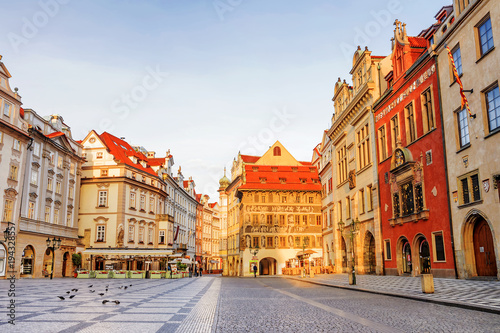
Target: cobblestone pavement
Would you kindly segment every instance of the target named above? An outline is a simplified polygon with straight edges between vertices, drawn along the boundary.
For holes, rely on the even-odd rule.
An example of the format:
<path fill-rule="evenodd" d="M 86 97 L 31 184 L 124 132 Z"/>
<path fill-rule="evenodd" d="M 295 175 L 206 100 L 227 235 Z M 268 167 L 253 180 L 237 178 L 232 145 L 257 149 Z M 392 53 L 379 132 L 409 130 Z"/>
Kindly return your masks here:
<path fill-rule="evenodd" d="M 409 298 L 450 305 L 491 312 L 500 314 L 500 280 L 490 281 L 434 278 L 434 286 L 435 292 L 432 294 L 426 294 L 422 293 L 420 277 L 387 276 L 365 275 L 356 275 L 356 286 L 350 286 L 348 282 L 348 274 L 324 274 L 317 275 L 313 278 L 287 277 L 290 278 L 339 287 L 380 293 L 393 296 L 405 297 Z"/>
<path fill-rule="evenodd" d="M 15 297 L 8 296 L 9 280 L 0 280 L 0 332 L 46 333 L 44 332 L 98 332 L 102 333 L 113 332 L 210 332 L 212 328 L 220 289 L 221 278 L 204 276 L 200 278 L 168 279 L 155 280 L 145 279 L 74 279 L 69 278 L 48 280 L 47 279 L 19 280 L 15 281 Z M 15 326 L 7 323 L 9 310 L 7 307 L 11 298 L 15 300 Z M 57 296 L 63 296 L 65 300 L 60 300 Z M 110 300 L 104 305 L 103 300 Z M 115 304 L 115 299 L 121 303 Z M 104 293 L 103 297 L 98 293 Z"/>
<path fill-rule="evenodd" d="M 424 302 L 350 290 L 322 286 L 289 279 L 260 277 L 256 279 L 252 278 L 223 278 L 221 287 L 218 312 L 215 325 L 216 332 L 382 332 L 500 332 L 500 316 L 496 314 Z"/>

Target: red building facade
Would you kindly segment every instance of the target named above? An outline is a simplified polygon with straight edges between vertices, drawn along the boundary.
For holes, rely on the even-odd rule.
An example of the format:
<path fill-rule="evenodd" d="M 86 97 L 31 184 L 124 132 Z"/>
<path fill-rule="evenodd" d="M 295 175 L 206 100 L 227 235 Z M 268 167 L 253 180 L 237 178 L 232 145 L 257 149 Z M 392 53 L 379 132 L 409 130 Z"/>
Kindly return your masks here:
<path fill-rule="evenodd" d="M 405 25 L 397 21 L 393 43 L 392 57 L 393 71 L 387 75 L 388 89 L 375 104 L 373 108 L 377 138 L 378 167 L 381 208 L 381 217 L 385 273 L 389 275 L 407 275 L 415 276 L 425 273 L 431 273 L 438 277 L 455 277 L 454 261 L 446 175 L 437 73 L 435 58 L 428 54 L 426 39 L 421 37 L 407 37 Z"/>

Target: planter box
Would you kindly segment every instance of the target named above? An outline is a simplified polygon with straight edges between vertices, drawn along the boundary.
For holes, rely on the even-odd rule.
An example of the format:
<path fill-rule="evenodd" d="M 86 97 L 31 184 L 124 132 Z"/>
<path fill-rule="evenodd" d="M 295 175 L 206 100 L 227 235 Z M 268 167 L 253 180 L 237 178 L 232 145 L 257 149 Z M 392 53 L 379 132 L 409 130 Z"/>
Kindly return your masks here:
<path fill-rule="evenodd" d="M 113 273 L 113 278 L 119 278 L 123 279 L 127 277 L 126 276 L 127 272 L 125 271 L 116 271 L 114 272 Z"/>
<path fill-rule="evenodd" d="M 150 278 L 153 279 L 158 279 L 162 278 L 162 275 L 164 275 L 164 272 L 158 271 L 150 271 Z"/>
<path fill-rule="evenodd" d="M 86 279 L 90 278 L 90 272 L 88 271 L 80 271 L 82 272 L 77 272 L 77 278 L 88 278 Z"/>
<path fill-rule="evenodd" d="M 95 278 L 100 279 L 105 279 L 109 278 L 109 272 L 107 271 L 96 271 L 95 274 Z"/>
<path fill-rule="evenodd" d="M 134 279 L 140 279 L 144 278 L 145 271 L 129 271 L 128 277 Z"/>

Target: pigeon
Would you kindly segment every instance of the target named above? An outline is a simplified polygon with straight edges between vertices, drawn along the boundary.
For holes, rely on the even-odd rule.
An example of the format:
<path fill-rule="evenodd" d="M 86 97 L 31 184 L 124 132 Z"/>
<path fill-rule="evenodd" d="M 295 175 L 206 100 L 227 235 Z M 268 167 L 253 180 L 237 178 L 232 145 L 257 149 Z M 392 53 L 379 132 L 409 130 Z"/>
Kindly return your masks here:
<path fill-rule="evenodd" d="M 105 290 L 107 293 L 108 289 L 108 288 L 106 288 Z"/>
<path fill-rule="evenodd" d="M 62 296 L 58 296 L 58 298 L 62 299 L 60 300 L 64 300 L 66 299 Z"/>
<path fill-rule="evenodd" d="M 78 292 L 78 289 L 74 289 L 70 290 L 73 291 Z"/>
<path fill-rule="evenodd" d="M 125 291 L 128 287 L 126 286 L 124 287 Z"/>
<path fill-rule="evenodd" d="M 87 287 L 89 288 L 94 287 L 92 286 L 94 285 L 90 285 L 90 286 Z"/>
<path fill-rule="evenodd" d="M 68 297 L 71 299 L 75 297 L 75 296 L 76 295 L 72 295 Z"/>
<path fill-rule="evenodd" d="M 97 295 L 104 296 L 104 293 L 100 293 Z"/>
<path fill-rule="evenodd" d="M 120 286 L 119 289 L 123 289 L 124 287 L 125 286 Z"/>
<path fill-rule="evenodd" d="M 94 293 L 96 291 L 94 290 L 90 290 L 89 289 L 90 293 Z"/>
<path fill-rule="evenodd" d="M 70 291 L 65 292 L 68 294 L 70 294 Z"/>
<path fill-rule="evenodd" d="M 133 284 L 130 284 L 130 288 L 132 285 Z"/>
<path fill-rule="evenodd" d="M 104 300 L 103 299 L 102 304 L 105 304 L 110 301 L 108 300 Z"/>
<path fill-rule="evenodd" d="M 116 304 L 120 304 L 120 301 L 116 300 L 113 302 Z"/>
<path fill-rule="evenodd" d="M 109 288 L 109 285 L 106 285 L 106 289 Z"/>

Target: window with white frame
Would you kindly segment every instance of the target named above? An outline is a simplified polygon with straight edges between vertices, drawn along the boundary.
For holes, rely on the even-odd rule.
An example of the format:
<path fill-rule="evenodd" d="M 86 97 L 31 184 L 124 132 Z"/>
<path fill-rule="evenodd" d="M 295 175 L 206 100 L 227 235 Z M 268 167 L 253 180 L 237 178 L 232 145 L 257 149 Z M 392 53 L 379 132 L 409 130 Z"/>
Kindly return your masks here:
<path fill-rule="evenodd" d="M 11 111 L 12 105 L 9 103 L 5 101 L 4 100 L 3 112 L 4 116 L 10 117 L 11 113 Z"/>
<path fill-rule="evenodd" d="M 396 144 L 399 139 L 400 134 L 399 127 L 399 119 L 397 114 L 392 118 L 391 119 L 391 143 L 393 152 L 396 147 Z"/>
<path fill-rule="evenodd" d="M 61 182 L 57 181 L 56 182 L 56 194 L 61 194 Z"/>
<path fill-rule="evenodd" d="M 468 123 L 468 116 L 467 109 L 465 108 L 457 112 L 457 118 L 458 130 L 460 146 L 461 148 L 467 146 L 465 145 L 469 145 L 470 141 Z"/>
<path fill-rule="evenodd" d="M 35 219 L 35 202 L 31 202 L 31 200 L 28 204 L 28 218 L 31 219 Z"/>
<path fill-rule="evenodd" d="M 59 224 L 59 211 L 60 213 L 59 209 L 55 208 L 57 209 L 54 209 L 54 222 L 52 223 L 56 224 Z"/>
<path fill-rule="evenodd" d="M 338 183 L 340 184 L 346 181 L 347 179 L 347 150 L 345 144 L 337 151 L 337 169 Z"/>
<path fill-rule="evenodd" d="M 47 181 L 47 190 L 52 191 L 53 189 L 53 179 L 49 177 Z"/>
<path fill-rule="evenodd" d="M 105 238 L 105 225 L 97 225 L 96 240 L 96 242 L 104 242 Z"/>
<path fill-rule="evenodd" d="M 482 56 L 489 52 L 494 46 L 492 29 L 491 20 L 488 13 L 488 16 L 484 19 L 480 23 L 477 27 L 478 36 L 479 38 L 480 54 Z"/>
<path fill-rule="evenodd" d="M 135 192 L 131 192 L 130 195 L 130 208 L 134 208 L 135 210 L 136 206 L 136 196 Z"/>
<path fill-rule="evenodd" d="M 153 244 L 153 229 L 149 228 L 148 231 L 148 244 Z"/>
<path fill-rule="evenodd" d="M 379 147 L 379 156 L 381 161 L 385 160 L 387 157 L 387 143 L 386 139 L 385 126 L 381 126 L 378 131 Z"/>
<path fill-rule="evenodd" d="M 155 199 L 151 197 L 150 199 L 149 206 L 149 211 L 154 213 L 155 211 Z"/>
<path fill-rule="evenodd" d="M 32 170 L 31 174 L 31 178 L 30 183 L 33 185 L 38 185 L 38 172 L 36 170 Z"/>
<path fill-rule="evenodd" d="M 134 226 L 130 225 L 129 224 L 128 233 L 128 242 L 133 242 L 134 240 L 134 236 L 135 230 Z"/>
<path fill-rule="evenodd" d="M 14 141 L 14 145 L 13 146 L 14 150 L 20 151 L 21 149 L 21 144 L 20 140 L 15 139 Z"/>
<path fill-rule="evenodd" d="M 141 211 L 145 211 L 145 205 L 146 199 L 145 195 L 141 195 L 140 198 L 140 209 Z"/>
<path fill-rule="evenodd" d="M 98 191 L 98 206 L 101 207 L 106 207 L 107 205 L 107 191 Z"/>
<path fill-rule="evenodd" d="M 62 156 L 58 156 L 57 167 L 59 168 L 63 168 L 63 158 Z"/>
<path fill-rule="evenodd" d="M 139 230 L 138 242 L 140 243 L 144 243 L 144 227 L 140 227 Z"/>
<path fill-rule="evenodd" d="M 486 109 L 488 117 L 489 132 L 491 132 L 500 129 L 500 94 L 498 84 L 493 87 L 489 89 L 485 92 L 486 104 Z"/>
<path fill-rule="evenodd" d="M 18 167 L 15 165 L 11 165 L 10 168 L 9 175 L 9 179 L 13 180 L 17 180 L 18 174 Z"/>
<path fill-rule="evenodd" d="M 45 210 L 44 217 L 45 222 L 49 223 L 50 221 L 50 216 L 51 210 L 50 206 L 45 206 Z"/>
<path fill-rule="evenodd" d="M 3 217 L 3 221 L 8 222 L 12 222 L 13 214 L 13 200 L 7 199 L 4 202 L 4 208 Z"/>
<path fill-rule="evenodd" d="M 70 164 L 70 174 L 73 175 L 75 174 L 75 164 L 76 163 L 72 162 Z"/>
<path fill-rule="evenodd" d="M 33 155 L 39 157 L 40 155 L 40 150 L 41 146 L 40 143 L 36 142 L 34 142 L 33 147 Z"/>

